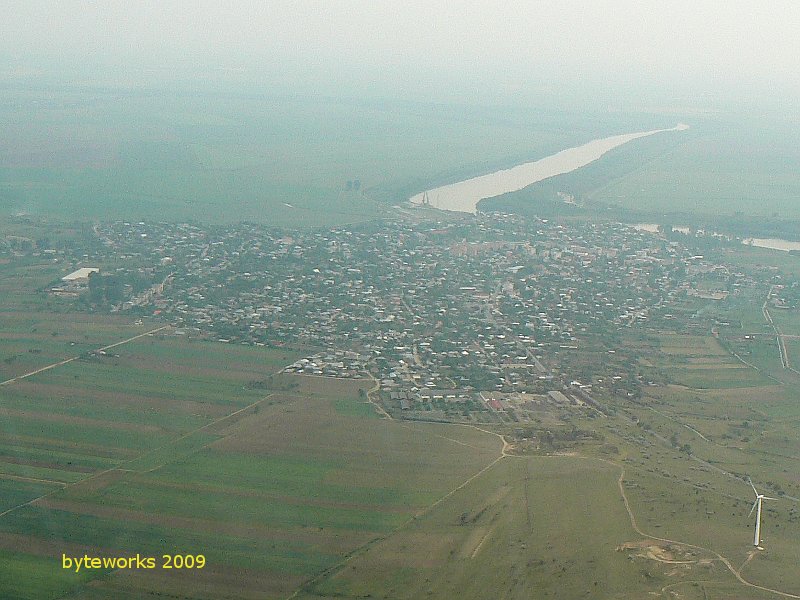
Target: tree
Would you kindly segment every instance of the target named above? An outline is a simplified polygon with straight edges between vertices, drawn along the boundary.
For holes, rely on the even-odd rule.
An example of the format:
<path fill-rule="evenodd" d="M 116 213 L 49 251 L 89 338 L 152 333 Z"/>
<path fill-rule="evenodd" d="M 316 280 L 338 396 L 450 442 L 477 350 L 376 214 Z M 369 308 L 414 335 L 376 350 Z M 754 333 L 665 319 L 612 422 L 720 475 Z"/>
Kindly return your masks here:
<path fill-rule="evenodd" d="M 106 301 L 112 304 L 116 304 L 120 302 L 124 299 L 124 287 L 120 278 L 116 276 L 110 276 L 105 278 L 105 295 Z"/>
<path fill-rule="evenodd" d="M 96 272 L 90 272 L 88 280 L 89 295 L 90 301 L 94 304 L 98 304 L 102 302 L 104 297 L 104 294 L 102 282 L 102 277 Z"/>

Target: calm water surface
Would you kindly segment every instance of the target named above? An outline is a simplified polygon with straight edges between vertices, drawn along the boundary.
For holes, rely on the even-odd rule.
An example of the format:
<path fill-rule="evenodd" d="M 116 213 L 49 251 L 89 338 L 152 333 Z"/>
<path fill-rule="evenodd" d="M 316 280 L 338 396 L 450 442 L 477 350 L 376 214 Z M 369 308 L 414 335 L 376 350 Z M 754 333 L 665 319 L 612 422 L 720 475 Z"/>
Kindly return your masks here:
<path fill-rule="evenodd" d="M 800 251 L 800 242 L 787 240 L 778 238 L 746 238 L 742 240 L 743 244 L 757 247 L 782 251 Z M 638 223 L 630 226 L 639 231 L 644 231 L 652 233 L 658 233 L 659 229 L 659 225 L 655 223 Z M 673 229 L 685 234 L 690 234 L 690 227 L 673 227 Z"/>
<path fill-rule="evenodd" d="M 544 179 L 569 172 L 584 166 L 598 159 L 609 151 L 632 140 L 667 131 L 680 131 L 688 129 L 687 125 L 680 124 L 671 129 L 663 129 L 618 135 L 594 140 L 583 145 L 561 151 L 555 154 L 533 162 L 526 163 L 507 169 L 431 189 L 413 196 L 410 202 L 422 204 L 426 195 L 430 205 L 436 208 L 453 211 L 474 213 L 480 200 L 519 190 Z"/>

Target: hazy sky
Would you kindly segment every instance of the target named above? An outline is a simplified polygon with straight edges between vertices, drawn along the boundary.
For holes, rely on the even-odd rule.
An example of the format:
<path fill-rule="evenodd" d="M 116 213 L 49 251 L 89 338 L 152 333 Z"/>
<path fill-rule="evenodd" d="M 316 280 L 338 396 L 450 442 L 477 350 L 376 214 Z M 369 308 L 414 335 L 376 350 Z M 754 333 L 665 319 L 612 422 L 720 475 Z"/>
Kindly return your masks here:
<path fill-rule="evenodd" d="M 0 76 L 5 78 L 60 71 L 64 77 L 98 82 L 110 77 L 143 85 L 202 74 L 203 82 L 252 80 L 281 89 L 316 90 L 367 88 L 377 95 L 398 93 L 510 98 L 576 90 L 608 97 L 644 90 L 653 101 L 661 95 L 670 101 L 689 96 L 713 95 L 733 89 L 745 96 L 800 95 L 800 2 L 795 0 L 727 1 L 709 0 L 454 1 L 308 0 L 246 2 L 171 1 L 63 2 L 32 0 L 0 1 Z"/>

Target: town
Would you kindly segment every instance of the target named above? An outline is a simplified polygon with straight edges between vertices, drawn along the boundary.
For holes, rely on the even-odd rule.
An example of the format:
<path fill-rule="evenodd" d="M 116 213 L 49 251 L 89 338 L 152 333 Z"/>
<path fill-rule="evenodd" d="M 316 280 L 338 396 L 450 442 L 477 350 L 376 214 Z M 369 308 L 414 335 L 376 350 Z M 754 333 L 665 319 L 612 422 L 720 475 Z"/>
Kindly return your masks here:
<path fill-rule="evenodd" d="M 369 395 L 390 413 L 409 419 L 491 423 L 533 421 L 541 410 L 576 411 L 602 417 L 609 397 L 639 398 L 643 386 L 659 384 L 657 373 L 648 373 L 625 341 L 648 330 L 673 331 L 708 330 L 708 323 L 695 317 L 699 305 L 738 294 L 754 281 L 748 276 L 694 254 L 682 235 L 665 236 L 626 225 L 583 221 L 559 222 L 494 213 L 429 220 L 402 220 L 306 231 L 285 231 L 254 224 L 208 227 L 184 224 L 114 222 L 95 226 L 82 237 L 82 247 L 71 249 L 77 271 L 51 286 L 48 293 L 72 298 L 86 309 L 156 316 L 172 324 L 176 335 L 204 337 L 223 343 L 269 346 L 289 345 L 308 349 L 307 357 L 287 366 L 285 371 L 315 376 L 349 378 L 371 377 L 376 385 Z"/>

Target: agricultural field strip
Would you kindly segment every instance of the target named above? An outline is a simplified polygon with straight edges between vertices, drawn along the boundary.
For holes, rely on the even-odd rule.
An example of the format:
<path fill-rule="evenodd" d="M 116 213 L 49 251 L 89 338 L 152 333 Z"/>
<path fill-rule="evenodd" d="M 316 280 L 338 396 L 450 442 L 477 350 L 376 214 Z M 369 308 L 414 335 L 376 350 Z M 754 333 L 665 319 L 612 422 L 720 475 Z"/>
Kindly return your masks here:
<path fill-rule="evenodd" d="M 119 465 L 93 474 L 83 479 L 70 483 L 64 484 L 62 488 L 55 489 L 47 493 L 10 508 L 0 513 L 0 518 L 21 508 L 32 505 L 37 502 L 46 498 L 58 492 L 77 485 L 100 477 L 114 471 L 128 471 L 125 469 L 120 469 Z"/>
<path fill-rule="evenodd" d="M 72 362 L 79 359 L 79 355 L 46 366 L 1 382 L 0 385 L 8 385 L 17 381 Z M 59 485 L 63 489 L 81 481 L 71 483 L 28 477 L 23 477 L 10 474 L 3 474 L 2 477 L 6 479 Z M 170 327 L 166 325 L 115 343 L 98 348 L 97 350 L 105 350 L 119 346 L 153 334 Z M 54 490 L 38 498 L 36 498 L 27 503 L 14 507 L 0 514 L 0 517 L 14 510 L 43 498 L 59 490 Z"/>
<path fill-rule="evenodd" d="M 338 571 L 350 561 L 362 555 L 375 545 L 387 539 L 413 522 L 425 515 L 494 466 L 504 458 L 516 456 L 505 453 L 508 445 L 502 435 L 469 425 L 465 427 L 472 427 L 483 432 L 498 436 L 503 442 L 500 455 L 484 467 L 428 506 L 419 511 L 402 523 L 393 531 L 375 538 L 346 555 L 342 560 L 324 570 L 298 587 L 286 600 L 292 600 L 299 594 L 306 591 L 328 576 Z M 445 436 L 436 435 L 451 441 L 457 441 Z M 408 429 L 415 430 L 412 426 L 402 425 Z"/>
<path fill-rule="evenodd" d="M 1 382 L 0 385 L 8 385 L 17 381 L 72 362 L 78 360 L 81 356 L 75 356 L 12 378 Z M 171 325 L 166 325 L 132 337 L 97 349 L 94 351 L 104 351 L 136 340 L 153 334 L 159 331 L 169 328 Z"/>
<path fill-rule="evenodd" d="M 64 487 L 70 485 L 66 482 L 36 478 L 21 476 L 5 473 L 0 474 L 0 478 L 5 479 L 9 479 L 17 481 L 27 482 L 34 483 L 42 483 L 54 485 L 58 485 Z"/>
<path fill-rule="evenodd" d="M 779 385 L 783 385 L 782 381 L 770 374 L 765 372 L 757 366 L 743 359 L 739 354 L 732 350 L 731 349 L 731 354 L 738 360 L 745 365 L 753 369 L 758 372 L 765 377 L 775 382 Z"/>
<path fill-rule="evenodd" d="M 180 441 L 205 429 L 216 425 L 247 410 L 255 407 L 269 398 L 274 394 L 270 393 L 253 403 L 199 427 L 184 434 L 155 449 L 149 449 L 139 455 L 124 461 L 118 465 L 93 474 L 85 478 L 71 483 L 53 482 L 59 483 L 61 487 L 35 498 L 10 508 L 0 513 L 0 517 L 35 503 L 49 497 L 58 492 L 98 478 L 115 471 L 124 472 L 131 472 L 123 466 L 131 463 L 155 451 L 162 450 L 170 445 Z M 165 326 L 104 347 L 99 350 L 111 348 L 127 343 L 169 327 Z M 46 369 L 42 369 L 17 377 L 2 383 L 5 384 L 37 373 Z M 53 368 L 74 360 L 79 357 L 53 365 L 47 368 Z M 146 472 L 150 472 L 164 465 L 160 465 Z"/>
<path fill-rule="evenodd" d="M 253 403 L 233 412 L 186 433 L 156 448 L 148 450 L 137 457 L 128 461 L 123 464 L 139 459 L 148 454 L 162 450 L 170 446 L 207 428 L 214 426 L 243 412 L 256 407 L 260 404 L 274 395 L 274 393 L 269 393 Z M 170 460 L 155 467 L 142 471 L 145 473 L 151 473 L 161 468 L 170 462 Z M 216 440 L 214 440 L 197 448 L 192 449 L 191 454 L 207 447 Z"/>
<path fill-rule="evenodd" d="M 150 453 L 158 451 L 178 442 L 183 439 L 196 433 L 206 428 L 216 425 L 225 420 L 235 416 L 247 410 L 257 406 L 275 394 L 271 393 L 253 403 L 196 429 L 185 434 L 157 448 L 151 449 L 132 459 L 122 464 L 137 460 Z M 143 473 L 152 473 L 169 463 L 162 464 L 147 470 Z M 193 450 L 192 453 L 196 452 L 208 446 L 214 442 L 209 443 Z M 109 470 L 127 471 L 129 470 L 117 467 Z M 110 573 L 122 572 L 122 569 L 118 568 L 111 571 Z M 51 494 L 47 494 L 33 501 L 41 499 Z M 7 513 L 2 513 L 0 516 L 1 517 Z"/>
<path fill-rule="evenodd" d="M 257 401 L 232 413 L 223 416 L 217 419 L 191 431 L 157 448 L 147 450 L 139 455 L 130 459 L 124 461 L 118 465 L 93 474 L 80 480 L 70 483 L 65 484 L 62 488 L 53 490 L 49 492 L 31 500 L 10 508 L 0 514 L 0 518 L 16 510 L 33 504 L 65 489 L 73 487 L 91 480 L 96 479 L 114 471 L 123 472 L 131 472 L 131 470 L 123 468 L 123 466 L 140 459 L 148 454 L 165 448 L 191 435 L 213 426 L 246 410 L 251 409 L 272 396 L 274 394 L 270 393 Z M 155 468 L 159 468 L 164 465 L 160 465 Z M 155 469 L 152 469 L 145 472 L 149 472 Z"/>

